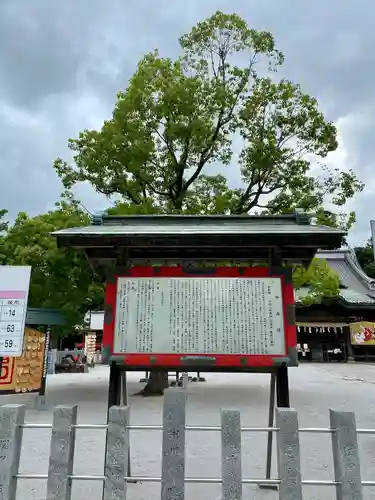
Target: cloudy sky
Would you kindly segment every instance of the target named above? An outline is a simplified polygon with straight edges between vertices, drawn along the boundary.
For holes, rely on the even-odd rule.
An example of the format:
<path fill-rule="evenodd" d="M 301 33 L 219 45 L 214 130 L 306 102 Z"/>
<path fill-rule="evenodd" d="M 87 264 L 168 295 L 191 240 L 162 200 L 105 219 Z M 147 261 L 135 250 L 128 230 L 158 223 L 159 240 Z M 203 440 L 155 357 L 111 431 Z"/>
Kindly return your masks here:
<path fill-rule="evenodd" d="M 289 78 L 302 84 L 304 89 L 318 98 L 327 117 L 337 123 L 341 148 L 329 158 L 329 162 L 342 168 L 353 168 L 366 184 L 365 189 L 347 208 L 356 210 L 358 222 L 350 237 L 351 244 L 360 244 L 369 237 L 369 220 L 375 217 L 375 155 L 371 148 L 375 145 L 375 24 L 375 5 L 369 0 L 316 0 L 312 2 L 263 0 L 153 0 L 122 1 L 118 0 L 0 0 L 0 208 L 8 208 L 12 217 L 19 211 L 26 211 L 33 215 L 51 208 L 61 192 L 61 184 L 53 169 L 53 160 L 59 156 L 69 159 L 67 140 L 85 128 L 98 128 L 111 113 L 117 91 L 124 88 L 143 54 L 158 46 L 162 55 L 173 56 L 178 54 L 177 38 L 198 21 L 218 10 L 240 13 L 253 28 L 271 30 L 286 58 L 283 73 Z M 87 186 L 80 186 L 77 191 L 79 197 L 91 212 L 106 208 L 107 202 Z"/>

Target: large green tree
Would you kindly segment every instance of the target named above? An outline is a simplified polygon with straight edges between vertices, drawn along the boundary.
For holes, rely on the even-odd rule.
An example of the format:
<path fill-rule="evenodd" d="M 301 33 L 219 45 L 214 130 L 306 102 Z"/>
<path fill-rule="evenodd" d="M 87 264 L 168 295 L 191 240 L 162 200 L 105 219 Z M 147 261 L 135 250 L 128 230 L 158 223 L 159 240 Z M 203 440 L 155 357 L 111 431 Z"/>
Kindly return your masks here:
<path fill-rule="evenodd" d="M 30 217 L 24 212 L 19 213 L 14 223 L 6 228 L 0 243 L 0 251 L 3 255 L 3 264 L 16 265 L 30 265 L 32 269 L 31 281 L 29 295 L 29 307 L 57 308 L 65 315 L 67 322 L 65 333 L 74 333 L 74 326 L 83 324 L 83 318 L 86 311 L 102 306 L 103 300 L 103 286 L 96 281 L 92 271 L 83 255 L 72 249 L 57 249 L 56 240 L 50 233 L 63 228 L 86 225 L 90 223 L 90 219 L 86 213 L 80 209 L 77 203 L 72 200 L 63 200 L 56 204 L 55 209 L 35 217 Z"/>
<path fill-rule="evenodd" d="M 342 209 L 346 201 L 364 186 L 352 172 L 330 169 L 321 160 L 337 148 L 336 128 L 320 113 L 316 99 L 303 92 L 299 85 L 285 79 L 278 79 L 275 74 L 285 58 L 277 48 L 272 33 L 251 29 L 239 15 L 216 12 L 179 39 L 181 56 L 174 60 L 161 56 L 156 49 L 142 58 L 126 89 L 118 93 L 112 118 L 106 121 L 100 130 L 86 130 L 68 142 L 75 159 L 72 164 L 58 158 L 54 167 L 67 189 L 81 181 L 89 181 L 96 191 L 119 200 L 114 210 L 124 213 L 226 213 L 239 214 L 257 211 L 269 213 L 283 213 L 298 207 L 317 215 L 317 220 L 348 228 L 354 219 L 354 214 L 327 215 L 323 208 L 328 202 Z"/>
<path fill-rule="evenodd" d="M 363 186 L 352 172 L 332 170 L 322 163 L 314 163 L 315 169 L 311 171 L 311 159 L 322 158 L 337 148 L 336 130 L 333 124 L 325 120 L 315 99 L 303 92 L 299 85 L 273 76 L 285 58 L 276 47 L 272 33 L 250 29 L 241 17 L 218 12 L 180 38 L 181 56 L 175 60 L 161 57 L 156 50 L 144 56 L 125 90 L 119 92 L 112 118 L 105 122 L 101 130 L 86 130 L 68 143 L 74 154 L 73 166 L 59 158 L 54 165 L 67 188 L 79 181 L 89 181 L 97 191 L 108 196 L 119 195 L 124 202 L 139 205 L 150 205 L 162 211 L 172 212 L 188 210 L 195 212 L 244 213 L 256 208 L 277 213 L 300 207 L 310 211 L 318 211 L 328 201 L 340 207 Z M 228 176 L 242 179 L 242 188 L 232 188 L 227 184 Z"/>

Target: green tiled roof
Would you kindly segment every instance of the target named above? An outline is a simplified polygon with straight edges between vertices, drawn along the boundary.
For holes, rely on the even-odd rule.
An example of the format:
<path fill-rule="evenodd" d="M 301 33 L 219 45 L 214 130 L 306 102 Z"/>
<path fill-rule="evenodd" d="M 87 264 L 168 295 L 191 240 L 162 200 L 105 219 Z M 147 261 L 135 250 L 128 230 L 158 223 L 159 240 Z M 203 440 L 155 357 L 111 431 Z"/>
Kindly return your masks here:
<path fill-rule="evenodd" d="M 239 260 L 263 262 L 270 259 L 270 249 L 276 249 L 277 257 L 281 262 L 308 263 L 319 248 L 332 249 L 340 247 L 345 233 L 335 228 L 311 224 L 308 215 L 297 209 L 294 213 L 270 216 L 259 215 L 139 215 L 117 216 L 96 216 L 90 226 L 63 229 L 52 233 L 57 239 L 58 247 L 73 247 L 85 252 L 88 259 L 93 267 L 101 276 L 105 276 L 106 269 L 120 262 L 165 262 L 172 260 L 185 263 L 199 260 L 220 261 Z"/>
<path fill-rule="evenodd" d="M 339 294 L 341 298 L 345 301 L 349 303 L 356 304 L 371 304 L 375 305 L 375 300 L 367 295 L 364 294 L 351 289 L 343 289 L 342 291 L 341 289 Z"/>
<path fill-rule="evenodd" d="M 342 249 L 330 251 L 319 251 L 315 257 L 324 259 L 334 272 L 338 274 L 340 281 L 341 287 L 339 295 L 343 302 L 349 305 L 375 306 L 375 280 L 367 276 L 360 266 L 357 259 L 354 251 L 350 248 L 342 248 Z"/>
<path fill-rule="evenodd" d="M 63 315 L 61 311 L 53 309 L 37 308 L 28 308 L 26 315 L 26 325 L 31 326 L 62 326 L 66 324 L 66 320 Z"/>
<path fill-rule="evenodd" d="M 198 234 L 205 235 L 258 234 L 291 235 L 295 234 L 314 235 L 330 234 L 336 236 L 344 235 L 343 231 L 326 226 L 311 225 L 303 219 L 299 220 L 298 215 L 293 214 L 273 216 L 260 216 L 242 215 L 238 216 L 226 215 L 144 215 L 132 216 L 107 216 L 95 219 L 93 224 L 89 226 L 64 229 L 52 233 L 56 237 L 73 236 L 130 236 L 153 235 L 177 235 Z"/>
<path fill-rule="evenodd" d="M 345 303 L 353 305 L 357 304 L 360 305 L 366 305 L 375 306 L 375 300 L 367 295 L 361 293 L 351 289 L 340 289 L 338 298 L 342 300 Z M 302 302 L 303 298 L 307 296 L 310 292 L 310 289 L 307 287 L 303 287 L 299 289 L 294 291 L 295 300 L 297 304 Z"/>

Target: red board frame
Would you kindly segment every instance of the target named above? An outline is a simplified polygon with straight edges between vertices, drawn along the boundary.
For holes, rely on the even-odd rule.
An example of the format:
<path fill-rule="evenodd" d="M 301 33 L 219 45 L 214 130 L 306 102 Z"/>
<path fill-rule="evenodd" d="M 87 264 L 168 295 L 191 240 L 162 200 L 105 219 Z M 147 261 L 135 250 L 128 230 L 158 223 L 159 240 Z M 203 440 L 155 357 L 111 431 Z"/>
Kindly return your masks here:
<path fill-rule="evenodd" d="M 105 298 L 105 312 L 103 334 L 103 345 L 105 354 L 113 361 L 126 365 L 130 370 L 141 369 L 156 369 L 167 368 L 171 370 L 188 371 L 190 367 L 186 364 L 186 359 L 199 358 L 198 365 L 208 371 L 207 367 L 212 363 L 212 357 L 216 358 L 212 368 L 222 370 L 226 368 L 244 370 L 252 368 L 271 368 L 285 364 L 289 366 L 297 366 L 298 362 L 296 346 L 297 342 L 294 309 L 294 294 L 291 276 L 291 270 L 287 268 L 249 267 L 225 267 L 193 269 L 177 267 L 131 267 L 126 272 L 115 276 L 113 280 L 107 283 Z M 284 317 L 285 347 L 285 353 L 281 355 L 275 355 L 211 354 L 188 354 L 180 353 L 176 354 L 154 353 L 117 353 L 113 351 L 116 310 L 117 280 L 123 277 L 199 277 L 203 278 L 228 277 L 253 278 L 280 277 L 282 286 L 282 294 Z M 208 361 L 205 367 L 205 357 Z"/>

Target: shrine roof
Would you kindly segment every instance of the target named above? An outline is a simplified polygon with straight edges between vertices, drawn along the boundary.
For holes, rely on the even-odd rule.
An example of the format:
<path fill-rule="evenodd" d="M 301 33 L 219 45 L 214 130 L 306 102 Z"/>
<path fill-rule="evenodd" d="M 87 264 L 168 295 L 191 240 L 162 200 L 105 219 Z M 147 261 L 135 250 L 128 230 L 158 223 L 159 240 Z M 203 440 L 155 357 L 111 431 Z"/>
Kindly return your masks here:
<path fill-rule="evenodd" d="M 366 275 L 361 268 L 354 251 L 350 248 L 340 248 L 342 249 L 327 251 L 318 251 L 315 257 L 320 259 L 324 259 L 332 270 L 337 273 L 340 281 L 340 287 L 337 299 L 342 306 L 353 309 L 360 308 L 371 309 L 375 309 L 375 280 Z M 304 297 L 311 292 L 309 287 L 303 287 L 295 291 L 296 304 L 301 305 Z"/>
<path fill-rule="evenodd" d="M 340 247 L 345 233 L 335 228 L 310 224 L 309 216 L 297 209 L 294 213 L 273 216 L 239 215 L 140 215 L 118 216 L 95 216 L 90 226 L 65 229 L 52 233 L 57 239 L 58 247 L 73 247 L 85 250 L 90 260 L 114 259 L 122 247 L 130 251 L 129 258 L 159 259 L 164 258 L 180 258 L 187 259 L 202 258 L 225 259 L 248 258 L 267 259 L 270 248 L 282 249 L 281 259 L 311 260 L 317 249 L 334 249 Z"/>
<path fill-rule="evenodd" d="M 26 315 L 26 320 L 25 322 L 27 326 L 62 326 L 66 324 L 66 319 L 63 314 L 60 310 L 53 309 L 37 308 L 28 308 Z"/>
<path fill-rule="evenodd" d="M 295 213 L 270 216 L 260 215 L 147 215 L 111 216 L 94 216 L 93 222 L 90 226 L 65 229 L 52 233 L 58 237 L 81 235 L 91 235 L 110 236 L 156 234 L 160 235 L 213 234 L 235 234 L 264 233 L 277 234 L 284 233 L 325 234 L 337 235 L 340 240 L 345 233 L 332 227 L 311 224 L 302 216 L 306 214 Z"/>
<path fill-rule="evenodd" d="M 375 300 L 375 280 L 366 275 L 359 263 L 353 249 L 349 248 L 344 248 L 334 251 L 319 251 L 316 256 L 318 258 L 325 259 L 330 267 L 339 275 L 341 285 L 349 292 L 351 290 L 363 296 L 368 296 Z M 353 297 L 352 301 L 356 301 L 353 293 Z"/>

